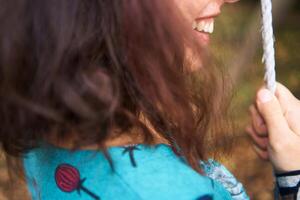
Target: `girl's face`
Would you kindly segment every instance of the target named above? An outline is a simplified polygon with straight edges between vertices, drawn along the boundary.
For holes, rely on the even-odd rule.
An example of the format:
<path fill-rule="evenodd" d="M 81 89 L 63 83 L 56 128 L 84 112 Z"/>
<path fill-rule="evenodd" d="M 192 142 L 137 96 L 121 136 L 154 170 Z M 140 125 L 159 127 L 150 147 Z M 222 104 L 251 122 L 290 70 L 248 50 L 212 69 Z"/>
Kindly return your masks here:
<path fill-rule="evenodd" d="M 195 33 L 195 35 L 203 45 L 208 45 L 210 40 L 210 34 L 212 34 L 214 30 L 214 20 L 221 12 L 221 8 L 224 3 L 234 3 L 240 0 L 175 0 L 177 4 L 182 11 L 184 15 L 187 19 Z"/>

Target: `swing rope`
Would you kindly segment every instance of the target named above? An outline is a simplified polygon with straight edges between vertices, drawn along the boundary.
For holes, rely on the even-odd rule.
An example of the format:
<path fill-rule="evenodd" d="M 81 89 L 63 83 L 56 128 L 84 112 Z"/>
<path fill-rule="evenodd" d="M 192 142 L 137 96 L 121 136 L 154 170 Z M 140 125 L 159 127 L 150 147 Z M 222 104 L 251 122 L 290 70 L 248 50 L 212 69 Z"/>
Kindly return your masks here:
<path fill-rule="evenodd" d="M 262 28 L 263 46 L 264 52 L 263 57 L 263 61 L 265 65 L 265 77 L 264 77 L 266 85 L 267 88 L 274 93 L 275 93 L 276 89 L 276 81 L 275 60 L 274 38 L 274 37 L 272 21 L 272 1 L 270 0 L 261 0 L 262 18 Z"/>

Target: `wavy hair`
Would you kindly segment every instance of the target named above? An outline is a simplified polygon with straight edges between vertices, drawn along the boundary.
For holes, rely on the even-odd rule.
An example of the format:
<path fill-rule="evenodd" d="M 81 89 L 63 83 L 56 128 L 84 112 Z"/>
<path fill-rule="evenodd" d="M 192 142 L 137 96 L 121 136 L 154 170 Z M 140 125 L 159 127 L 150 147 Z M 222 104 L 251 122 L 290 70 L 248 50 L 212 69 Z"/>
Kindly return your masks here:
<path fill-rule="evenodd" d="M 151 126 L 176 149 L 195 170 L 200 171 L 199 160 L 205 159 L 214 137 L 218 138 L 220 133 L 224 133 L 226 125 L 224 121 L 227 107 L 223 97 L 226 92 L 224 77 L 214 65 L 207 63 L 197 72 L 189 73 L 188 69 L 194 58 L 205 57 L 202 48 L 193 37 L 191 28 L 183 18 L 173 1 L 143 0 L 118 1 L 114 0 L 46 0 L 1 0 L 0 17 L 0 140 L 2 147 L 7 154 L 17 157 L 23 156 L 28 152 L 54 136 L 60 139 L 76 138 L 73 149 L 92 144 L 97 144 L 100 150 L 105 150 L 104 142 L 114 134 L 120 135 L 129 134 L 137 128 L 145 143 L 151 144 L 153 137 L 148 125 L 141 119 L 142 115 Z"/>

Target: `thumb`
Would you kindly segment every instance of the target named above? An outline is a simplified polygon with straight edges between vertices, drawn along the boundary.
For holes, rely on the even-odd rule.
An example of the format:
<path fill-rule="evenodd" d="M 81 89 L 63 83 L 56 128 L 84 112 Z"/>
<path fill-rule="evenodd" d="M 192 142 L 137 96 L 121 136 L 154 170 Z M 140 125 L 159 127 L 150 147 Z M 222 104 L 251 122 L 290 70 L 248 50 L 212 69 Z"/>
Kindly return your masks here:
<path fill-rule="evenodd" d="M 290 130 L 287 122 L 285 118 L 281 107 L 279 102 L 275 96 L 268 90 L 263 88 L 258 91 L 256 101 L 258 109 L 260 113 L 264 119 L 268 129 L 269 135 L 271 140 L 274 139 L 278 138 L 279 139 L 285 136 L 286 132 Z"/>

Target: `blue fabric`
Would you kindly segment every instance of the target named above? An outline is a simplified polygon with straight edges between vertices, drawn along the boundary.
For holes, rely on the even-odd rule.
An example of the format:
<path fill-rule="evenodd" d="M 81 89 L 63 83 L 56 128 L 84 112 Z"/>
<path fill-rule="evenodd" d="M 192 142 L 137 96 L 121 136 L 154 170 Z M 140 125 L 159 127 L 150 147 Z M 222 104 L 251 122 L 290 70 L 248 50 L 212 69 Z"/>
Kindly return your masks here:
<path fill-rule="evenodd" d="M 242 187 L 226 169 L 221 165 L 211 160 L 205 163 L 201 161 L 201 164 L 208 176 L 199 175 L 174 154 L 170 147 L 163 144 L 155 146 L 138 145 L 127 147 L 112 147 L 108 149 L 110 155 L 114 166 L 114 172 L 108 161 L 101 152 L 89 150 L 83 150 L 72 152 L 70 150 L 59 148 L 49 145 L 45 145 L 41 148 L 31 151 L 24 159 L 24 167 L 29 189 L 34 200 L 40 199 L 45 200 L 93 200 L 97 199 L 106 200 L 172 200 L 176 199 L 185 200 L 206 200 L 211 199 L 218 200 L 237 199 L 235 195 L 240 192 L 246 200 L 248 198 Z"/>

